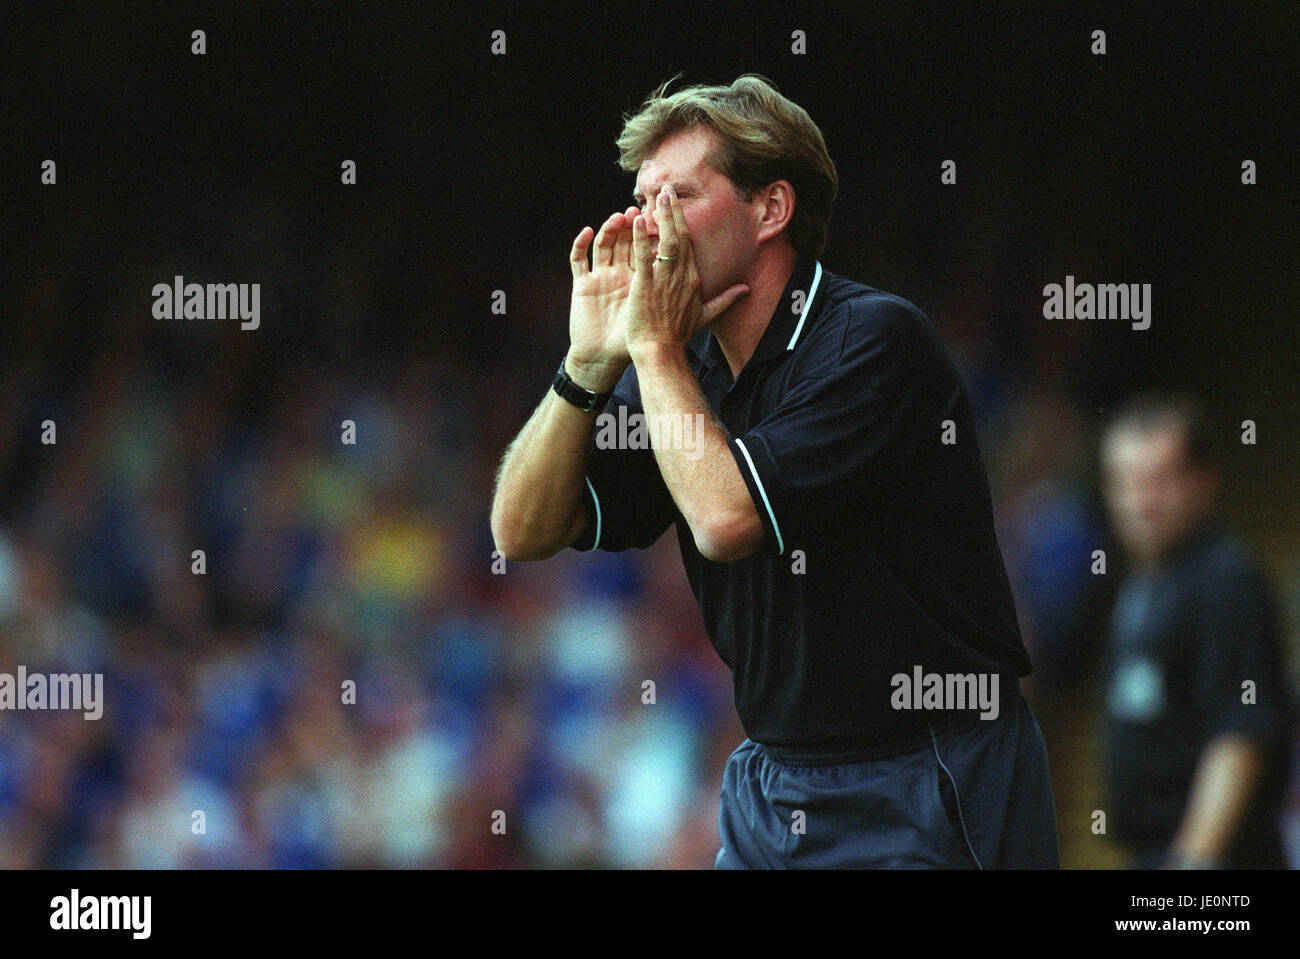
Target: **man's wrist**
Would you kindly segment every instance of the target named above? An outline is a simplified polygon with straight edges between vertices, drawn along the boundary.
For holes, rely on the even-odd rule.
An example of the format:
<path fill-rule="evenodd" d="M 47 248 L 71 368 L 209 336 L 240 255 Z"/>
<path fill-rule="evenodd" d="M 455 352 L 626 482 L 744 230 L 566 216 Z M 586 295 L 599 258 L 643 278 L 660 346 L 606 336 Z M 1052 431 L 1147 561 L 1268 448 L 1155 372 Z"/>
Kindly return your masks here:
<path fill-rule="evenodd" d="M 628 347 L 634 366 L 641 368 L 650 366 L 685 362 L 686 357 L 684 344 L 680 345 L 658 341 L 649 341 Z"/>
<path fill-rule="evenodd" d="M 567 354 L 563 362 L 563 369 L 568 376 L 577 386 L 594 393 L 608 393 L 612 391 L 626 370 L 627 362 L 589 361 L 575 360 L 572 354 Z"/>

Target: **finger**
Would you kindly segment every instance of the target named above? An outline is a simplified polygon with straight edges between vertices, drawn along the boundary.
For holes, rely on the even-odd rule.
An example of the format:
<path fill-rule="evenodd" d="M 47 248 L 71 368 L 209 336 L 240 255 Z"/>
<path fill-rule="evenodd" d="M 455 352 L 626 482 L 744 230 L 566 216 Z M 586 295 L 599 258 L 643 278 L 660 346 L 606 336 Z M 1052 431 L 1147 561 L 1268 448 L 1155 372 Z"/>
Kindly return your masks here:
<path fill-rule="evenodd" d="M 580 278 L 589 272 L 587 257 L 587 252 L 593 231 L 590 226 L 585 226 L 576 237 L 571 249 L 570 262 L 572 275 L 576 279 Z"/>
<path fill-rule="evenodd" d="M 749 292 L 750 288 L 744 284 L 739 284 L 729 288 L 702 305 L 702 314 L 705 325 L 709 324 L 718 316 L 724 312 L 738 299 Z"/>
<path fill-rule="evenodd" d="M 647 279 L 652 276 L 653 268 L 653 263 L 646 219 L 643 215 L 639 215 L 634 219 L 633 230 L 633 246 L 632 259 L 633 269 Z"/>
<path fill-rule="evenodd" d="M 669 204 L 669 189 L 666 185 L 660 192 L 655 208 L 654 213 L 659 232 L 659 244 L 658 255 L 667 258 L 674 258 L 678 255 L 679 247 L 675 226 Z"/>
<path fill-rule="evenodd" d="M 618 233 L 613 255 L 613 265 L 618 266 L 623 266 L 631 268 L 631 254 L 633 242 L 633 234 L 631 225 L 639 211 L 637 207 L 631 206 L 624 214 L 625 225 Z"/>
<path fill-rule="evenodd" d="M 603 224 L 596 238 L 593 254 L 593 269 L 609 266 L 613 258 L 613 252 L 618 232 L 622 225 L 622 213 L 614 213 Z"/>
<path fill-rule="evenodd" d="M 683 208 L 680 199 L 676 196 L 675 191 L 669 191 L 670 211 L 679 250 L 685 253 L 690 244 L 690 234 L 687 226 Z"/>

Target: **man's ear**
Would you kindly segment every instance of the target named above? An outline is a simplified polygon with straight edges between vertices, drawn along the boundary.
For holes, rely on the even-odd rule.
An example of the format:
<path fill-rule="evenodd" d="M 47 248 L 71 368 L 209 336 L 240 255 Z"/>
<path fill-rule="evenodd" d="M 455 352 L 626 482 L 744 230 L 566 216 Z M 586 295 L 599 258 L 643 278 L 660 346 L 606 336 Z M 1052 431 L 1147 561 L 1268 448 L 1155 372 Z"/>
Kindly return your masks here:
<path fill-rule="evenodd" d="M 762 190 L 756 198 L 762 201 L 755 206 L 756 223 L 759 232 L 757 238 L 760 243 L 774 236 L 787 227 L 793 216 L 796 200 L 793 188 L 789 181 L 783 179 L 774 182 Z"/>

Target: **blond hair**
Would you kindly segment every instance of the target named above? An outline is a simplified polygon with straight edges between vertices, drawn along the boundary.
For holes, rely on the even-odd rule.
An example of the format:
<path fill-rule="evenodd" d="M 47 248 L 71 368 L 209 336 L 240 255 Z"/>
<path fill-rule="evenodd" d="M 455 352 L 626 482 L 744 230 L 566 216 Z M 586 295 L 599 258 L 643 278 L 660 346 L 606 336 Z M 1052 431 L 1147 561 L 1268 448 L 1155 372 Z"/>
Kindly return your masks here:
<path fill-rule="evenodd" d="M 729 85 L 696 85 L 667 94 L 667 88 L 677 77 L 665 81 L 645 101 L 635 114 L 625 114 L 623 130 L 617 139 L 620 167 L 634 174 L 665 138 L 679 131 L 703 125 L 718 135 L 719 145 L 707 162 L 724 175 L 747 201 L 755 191 L 783 178 L 793 186 L 796 207 L 785 231 L 797 255 L 819 257 L 824 249 L 833 204 L 838 191 L 838 176 L 819 129 L 804 109 L 779 93 L 770 80 L 755 74 L 744 74 Z"/>

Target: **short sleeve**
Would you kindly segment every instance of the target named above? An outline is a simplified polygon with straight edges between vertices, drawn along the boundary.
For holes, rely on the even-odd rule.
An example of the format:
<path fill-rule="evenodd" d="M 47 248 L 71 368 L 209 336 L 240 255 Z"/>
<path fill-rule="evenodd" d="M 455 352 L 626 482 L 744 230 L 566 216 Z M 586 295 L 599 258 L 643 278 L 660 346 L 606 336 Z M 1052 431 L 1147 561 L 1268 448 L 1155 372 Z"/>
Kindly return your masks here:
<path fill-rule="evenodd" d="M 838 342 L 810 342 L 818 351 L 770 415 L 742 435 L 732 437 L 729 444 L 764 526 L 763 551 L 782 556 L 818 527 L 823 528 L 859 497 L 878 487 L 886 475 L 897 470 L 924 412 L 919 409 L 916 332 L 927 321 L 917 308 L 896 297 L 880 296 L 848 303 L 849 317 L 835 328 L 843 332 Z"/>
<path fill-rule="evenodd" d="M 1196 681 L 1198 700 L 1208 712 L 1207 732 L 1211 737 L 1232 733 L 1247 735 L 1271 746 L 1284 731 L 1287 712 L 1287 692 L 1281 661 L 1276 613 L 1265 579 L 1244 554 L 1234 550 L 1220 560 L 1211 579 L 1201 592 L 1201 652 Z"/>
<path fill-rule="evenodd" d="M 587 513 L 588 523 L 583 535 L 571 545 L 573 549 L 617 551 L 633 548 L 645 548 L 657 541 L 676 517 L 676 508 L 660 472 L 644 426 L 644 415 L 634 369 L 630 365 L 598 419 L 588 459 L 583 495 L 583 508 Z"/>

